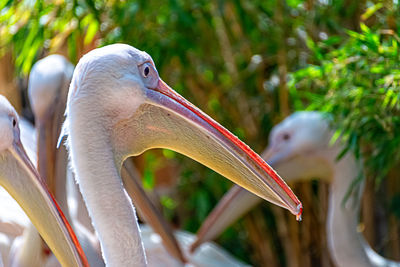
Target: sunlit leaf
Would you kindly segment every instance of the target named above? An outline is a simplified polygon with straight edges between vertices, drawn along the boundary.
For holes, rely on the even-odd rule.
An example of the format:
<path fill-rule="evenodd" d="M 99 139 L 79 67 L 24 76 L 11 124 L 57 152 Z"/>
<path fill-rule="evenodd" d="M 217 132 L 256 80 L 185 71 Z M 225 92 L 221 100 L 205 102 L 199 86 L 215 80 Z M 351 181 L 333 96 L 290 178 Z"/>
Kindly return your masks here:
<path fill-rule="evenodd" d="M 99 25 L 97 21 L 92 21 L 89 25 L 87 29 L 87 31 L 84 40 L 84 44 L 86 45 L 90 43 L 91 42 L 98 31 L 99 27 Z"/>
<path fill-rule="evenodd" d="M 383 7 L 383 3 L 378 3 L 373 5 L 368 8 L 367 9 L 361 16 L 361 19 L 365 21 L 366 20 L 370 17 L 377 11 Z"/>

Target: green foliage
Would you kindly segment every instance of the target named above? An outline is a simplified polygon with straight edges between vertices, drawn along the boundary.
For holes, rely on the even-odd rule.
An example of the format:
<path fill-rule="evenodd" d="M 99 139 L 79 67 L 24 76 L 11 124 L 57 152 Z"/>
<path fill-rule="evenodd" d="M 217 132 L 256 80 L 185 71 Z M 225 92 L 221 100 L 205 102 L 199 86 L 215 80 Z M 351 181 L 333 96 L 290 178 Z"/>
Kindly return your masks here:
<path fill-rule="evenodd" d="M 398 219 L 400 219 L 400 209 L 398 208 L 400 205 L 400 194 L 395 195 L 392 199 L 392 200 L 390 204 L 390 208 L 392 212 L 397 218 Z"/>
<path fill-rule="evenodd" d="M 143 174 L 143 186 L 146 190 L 150 190 L 154 189 L 155 183 L 155 179 L 154 174 L 155 176 L 155 171 L 158 169 L 161 164 L 160 159 L 159 159 L 151 152 L 145 154 L 145 166 Z"/>
<path fill-rule="evenodd" d="M 84 16 L 80 17 L 76 12 L 77 2 L 72 2 L 66 3 L 62 1 L 1 1 L 0 11 L 0 55 L 3 55 L 8 50 L 12 48 L 16 59 L 15 63 L 18 71 L 27 74 L 31 67 L 39 52 L 43 51 L 43 49 L 48 49 L 52 51 L 58 50 L 67 38 L 73 40 L 82 29 L 82 27 L 86 27 L 88 24 L 83 25 L 79 23 L 79 19 L 84 19 Z"/>
<path fill-rule="evenodd" d="M 167 196 L 162 195 L 161 197 L 160 195 L 160 202 L 163 207 L 164 207 L 163 212 L 164 210 L 163 214 L 167 219 L 172 220 L 172 219 L 174 215 L 176 207 L 177 209 L 177 204 L 175 200 Z"/>
<path fill-rule="evenodd" d="M 346 42 L 337 49 L 333 46 L 323 41 L 310 47 L 315 53 L 316 63 L 292 74 L 291 90 L 298 99 L 306 100 L 309 109 L 325 111 L 333 114 L 335 124 L 339 129 L 334 138 L 341 136 L 347 146 L 344 152 L 351 149 L 358 158 L 362 154 L 367 169 L 379 182 L 400 159 L 400 70 L 400 40 L 396 33 L 390 30 L 373 30 L 362 23 L 360 27 L 362 32 L 347 31 L 349 37 Z"/>

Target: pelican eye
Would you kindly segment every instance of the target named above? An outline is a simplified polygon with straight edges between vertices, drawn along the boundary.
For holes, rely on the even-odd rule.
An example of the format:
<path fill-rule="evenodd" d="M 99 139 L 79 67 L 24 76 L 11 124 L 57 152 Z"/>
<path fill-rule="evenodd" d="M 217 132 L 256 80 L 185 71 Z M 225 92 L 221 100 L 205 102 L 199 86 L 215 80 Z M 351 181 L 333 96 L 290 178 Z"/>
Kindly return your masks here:
<path fill-rule="evenodd" d="M 159 80 L 158 74 L 155 68 L 151 63 L 152 62 L 146 62 L 138 66 L 139 70 L 140 75 L 141 74 L 144 84 L 147 88 L 156 88 Z"/>
<path fill-rule="evenodd" d="M 15 118 L 13 118 L 12 121 L 13 127 L 16 127 L 17 123 Z"/>
<path fill-rule="evenodd" d="M 147 77 L 150 71 L 150 68 L 147 66 L 146 66 L 143 71 L 144 78 L 145 77 Z"/>
<path fill-rule="evenodd" d="M 286 132 L 283 136 L 283 140 L 287 141 L 288 140 L 290 139 L 290 135 L 287 133 Z"/>

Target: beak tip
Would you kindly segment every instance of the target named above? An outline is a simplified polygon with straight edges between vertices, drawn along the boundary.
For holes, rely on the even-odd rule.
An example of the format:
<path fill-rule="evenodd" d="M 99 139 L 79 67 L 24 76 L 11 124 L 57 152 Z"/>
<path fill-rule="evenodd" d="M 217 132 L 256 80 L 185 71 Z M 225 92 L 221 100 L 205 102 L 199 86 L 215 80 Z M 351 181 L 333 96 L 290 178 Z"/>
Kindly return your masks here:
<path fill-rule="evenodd" d="M 301 203 L 297 206 L 297 211 L 298 211 L 296 215 L 296 220 L 300 222 L 302 219 L 303 207 Z"/>

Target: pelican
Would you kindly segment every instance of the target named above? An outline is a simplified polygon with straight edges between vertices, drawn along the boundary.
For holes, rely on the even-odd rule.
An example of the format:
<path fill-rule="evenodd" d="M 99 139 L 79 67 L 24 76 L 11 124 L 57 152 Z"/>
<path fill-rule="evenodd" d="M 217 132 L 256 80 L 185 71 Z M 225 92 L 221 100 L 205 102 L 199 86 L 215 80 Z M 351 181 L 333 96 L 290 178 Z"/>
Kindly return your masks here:
<path fill-rule="evenodd" d="M 81 192 L 100 241 L 102 252 L 107 266 L 147 265 L 135 211 L 121 184 L 120 170 L 123 162 L 127 157 L 137 155 L 151 148 L 167 148 L 191 157 L 251 191 L 261 197 L 287 209 L 299 218 L 302 212 L 302 204 L 281 178 L 255 153 L 246 145 L 212 119 L 179 95 L 160 79 L 152 59 L 148 54 L 128 45 L 116 44 L 93 50 L 81 58 L 74 72 L 69 91 L 66 112 L 66 118 L 61 136 L 68 135 L 66 142 L 70 155 L 72 167 Z"/>
<path fill-rule="evenodd" d="M 89 261 L 92 266 L 102 266 L 101 258 L 96 249 L 98 241 L 91 231 L 92 227 L 80 194 L 74 190 L 68 194 L 66 185 L 67 177 L 72 177 L 67 168 L 67 156 L 64 146 L 56 150 L 56 138 L 60 133 L 63 112 L 65 108 L 69 85 L 75 68 L 67 59 L 60 55 L 50 55 L 35 63 L 30 74 L 28 93 L 30 101 L 35 118 L 38 135 L 38 163 L 39 171 L 46 180 L 62 209 L 66 211 L 67 219 L 72 222 Z M 140 176 L 131 162 L 127 161 L 124 165 L 122 176 L 128 192 L 141 212 L 141 216 L 152 225 L 153 229 L 160 235 L 169 253 L 181 261 L 186 261 L 169 225 L 151 203 L 138 181 Z M 73 203 L 76 208 L 75 215 L 70 217 L 68 213 L 75 214 L 70 208 L 69 203 Z M 70 188 L 75 189 L 75 183 Z"/>
<path fill-rule="evenodd" d="M 66 266 L 88 266 L 86 258 L 72 230 L 59 207 L 52 196 L 28 157 L 22 144 L 20 139 L 19 118 L 16 112 L 6 98 L 0 95 L 0 128 L 2 129 L 0 133 L 0 185 L 4 187 L 13 198 L 19 203 L 43 238 L 61 263 Z"/>
<path fill-rule="evenodd" d="M 323 114 L 316 112 L 299 112 L 292 115 L 273 128 L 270 137 L 269 146 L 266 150 L 265 155 L 269 163 L 284 175 L 288 181 L 303 180 L 308 180 L 314 177 L 330 182 L 329 206 L 326 229 L 327 233 L 328 247 L 333 260 L 337 266 L 400 266 L 400 263 L 386 259 L 376 253 L 357 230 L 362 190 L 352 192 L 351 196 L 346 202 L 346 195 L 352 183 L 362 170 L 362 163 L 356 159 L 352 153 L 348 153 L 338 161 L 336 156 L 344 149 L 339 140 L 330 146 L 331 139 L 334 132 L 329 126 L 329 121 Z M 192 250 L 203 242 L 212 239 L 222 232 L 227 226 L 261 201 L 259 198 L 235 185 L 226 195 L 206 220 L 199 232 L 198 238 L 192 246 Z M 237 209 L 237 204 L 242 205 Z"/>

